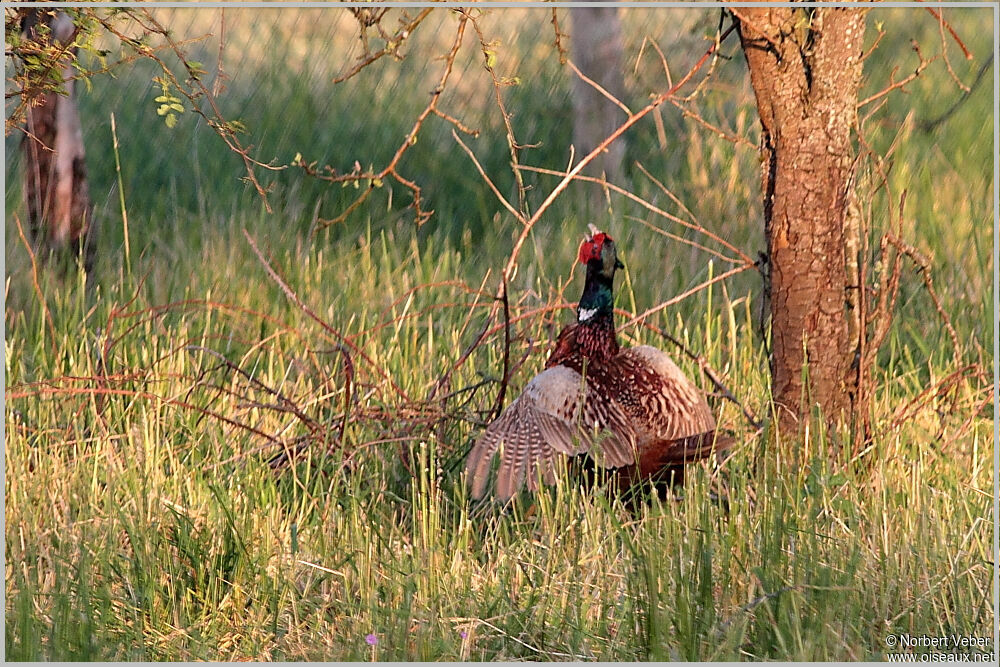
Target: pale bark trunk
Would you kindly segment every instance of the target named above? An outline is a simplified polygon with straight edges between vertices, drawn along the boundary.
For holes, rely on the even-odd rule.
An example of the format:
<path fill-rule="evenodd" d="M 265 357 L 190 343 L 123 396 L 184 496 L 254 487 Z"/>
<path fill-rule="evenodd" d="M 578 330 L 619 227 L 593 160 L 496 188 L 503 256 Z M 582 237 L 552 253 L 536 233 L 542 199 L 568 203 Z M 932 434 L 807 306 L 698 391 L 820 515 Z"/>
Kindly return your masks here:
<path fill-rule="evenodd" d="M 83 137 L 74 95 L 74 82 L 65 82 L 66 96 L 50 93 L 44 95 L 38 105 L 26 112 L 26 135 L 22 143 L 25 157 L 25 172 L 24 193 L 33 241 L 39 249 L 51 252 L 86 251 L 85 262 L 90 267 L 91 255 L 87 242 L 91 226 L 91 209 L 86 172 Z M 50 23 L 52 39 L 64 44 L 73 38 L 74 30 L 73 22 L 63 13 L 49 14 L 40 10 L 26 21 L 25 30 L 32 38 L 37 38 L 37 21 Z M 62 65 L 60 73 L 65 81 L 74 75 L 74 69 L 67 63 Z"/>
<path fill-rule="evenodd" d="M 617 7 L 576 8 L 570 10 L 572 21 L 570 40 L 571 58 L 580 71 L 617 99 L 622 100 L 625 94 L 621 24 Z M 573 82 L 573 138 L 577 160 L 588 153 L 621 125 L 626 119 L 625 112 L 590 84 L 574 75 Z M 592 162 L 589 172 L 599 177 L 603 172 L 610 181 L 618 181 L 622 175 L 625 146 L 620 139 L 610 145 L 606 152 Z M 591 187 L 588 191 L 597 191 Z"/>

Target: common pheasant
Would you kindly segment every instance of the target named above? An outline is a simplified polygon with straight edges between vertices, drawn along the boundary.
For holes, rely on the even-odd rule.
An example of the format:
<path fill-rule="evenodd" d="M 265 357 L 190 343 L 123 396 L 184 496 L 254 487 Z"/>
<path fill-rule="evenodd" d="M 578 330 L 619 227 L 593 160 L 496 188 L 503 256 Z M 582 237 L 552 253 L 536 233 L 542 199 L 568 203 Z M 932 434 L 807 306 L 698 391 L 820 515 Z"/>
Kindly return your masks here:
<path fill-rule="evenodd" d="M 577 312 L 577 321 L 563 328 L 542 371 L 527 384 L 519 397 L 489 426 L 470 451 L 466 466 L 474 498 L 480 498 L 486 493 L 491 461 L 499 450 L 500 462 L 496 482 L 496 497 L 507 501 L 526 482 L 530 491 L 538 490 L 538 479 L 554 484 L 557 459 L 585 453 L 596 465 L 615 470 L 620 481 L 627 485 L 642 479 L 659 479 L 675 473 L 678 482 L 683 464 L 703 459 L 732 445 L 729 438 L 715 438 L 715 420 L 703 394 L 661 350 L 645 345 L 621 350 L 616 337 L 613 314 L 613 282 L 615 271 L 623 267 L 611 237 L 591 227 L 592 235 L 580 245 L 579 261 L 586 266 L 586 281 Z"/>

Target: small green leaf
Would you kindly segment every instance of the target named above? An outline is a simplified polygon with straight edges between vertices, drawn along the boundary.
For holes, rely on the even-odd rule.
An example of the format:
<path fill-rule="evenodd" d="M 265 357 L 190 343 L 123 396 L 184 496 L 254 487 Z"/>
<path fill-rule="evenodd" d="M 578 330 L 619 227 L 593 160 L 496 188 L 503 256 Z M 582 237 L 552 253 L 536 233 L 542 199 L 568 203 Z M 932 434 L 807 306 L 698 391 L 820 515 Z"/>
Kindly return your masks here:
<path fill-rule="evenodd" d="M 172 129 L 176 124 L 177 120 L 177 116 L 173 114 L 168 114 L 165 119 L 165 123 L 167 127 Z"/>
<path fill-rule="evenodd" d="M 485 51 L 486 59 L 486 67 L 492 69 L 495 65 L 497 60 L 496 53 L 491 50 Z"/>

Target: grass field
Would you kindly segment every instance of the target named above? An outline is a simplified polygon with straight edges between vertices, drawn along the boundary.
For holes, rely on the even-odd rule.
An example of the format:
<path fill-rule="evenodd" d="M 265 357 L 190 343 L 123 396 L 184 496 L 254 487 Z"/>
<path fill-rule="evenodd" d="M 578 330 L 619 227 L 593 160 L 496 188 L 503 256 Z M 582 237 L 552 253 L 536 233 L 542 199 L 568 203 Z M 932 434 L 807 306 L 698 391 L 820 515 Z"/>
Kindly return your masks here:
<path fill-rule="evenodd" d="M 434 217 L 416 229 L 406 189 L 388 185 L 338 226 L 317 230 L 355 197 L 353 188 L 327 187 L 292 169 L 266 174 L 273 214 L 240 179 L 242 165 L 190 111 L 169 131 L 155 112 L 152 68 L 142 64 L 96 81 L 81 98 L 98 235 L 98 261 L 88 284 L 81 272 L 35 272 L 13 219 L 24 219 L 16 136 L 7 140 L 5 331 L 5 648 L 7 660 L 51 660 L 881 660 L 896 635 L 992 637 L 994 564 L 992 366 L 992 69 L 962 104 L 931 129 L 962 94 L 941 59 L 865 121 L 865 138 L 889 158 L 892 192 L 907 190 L 905 238 L 931 258 L 935 288 L 962 344 L 958 356 L 915 268 L 905 267 L 895 322 L 875 368 L 874 443 L 848 466 L 827 460 L 829 435 L 816 425 L 802 444 L 776 446 L 770 431 L 756 436 L 733 403 L 712 398 L 718 419 L 741 443 L 721 471 L 697 467 L 679 499 L 626 504 L 568 482 L 505 507 L 469 501 L 462 474 L 465 454 L 497 399 L 505 342 L 501 320 L 455 372 L 447 374 L 483 327 L 501 270 L 521 229 L 490 192 L 442 119 L 432 117 L 399 168 L 420 184 Z M 256 156 L 288 164 L 296 154 L 349 171 L 354 162 L 385 164 L 426 103 L 457 21 L 440 9 L 415 33 L 404 61 L 384 60 L 343 85 L 329 83 L 360 54 L 348 15 L 337 10 L 227 11 L 224 110 L 246 123 Z M 617 307 L 638 314 L 731 268 L 715 255 L 659 233 L 656 228 L 720 251 L 719 245 L 612 193 L 605 210 L 590 211 L 581 185 L 555 201 L 524 246 L 510 290 L 512 376 L 507 400 L 536 372 L 583 285 L 573 260 L 588 221 L 615 234 L 628 268 L 618 288 Z M 623 186 L 670 212 L 708 228 L 753 257 L 762 247 L 756 113 L 738 43 L 730 40 L 697 104 L 705 121 L 747 140 L 733 144 L 669 107 L 662 111 L 666 144 L 647 120 L 627 135 L 628 155 L 669 187 L 686 212 L 631 164 Z M 757 327 L 761 278 L 744 271 L 620 331 L 624 342 L 657 344 L 709 391 L 697 365 L 654 330 L 661 328 L 704 357 L 747 408 L 765 419 L 769 413 L 768 360 Z M 547 10 L 528 22 L 523 12 L 495 10 L 481 19 L 502 75 L 521 78 L 503 92 L 513 120 L 524 163 L 560 170 L 569 161 L 570 73 L 559 67 Z M 659 60 L 648 48 L 633 73 L 644 35 L 656 35 L 678 77 L 699 58 L 719 19 L 715 11 L 627 11 L 630 106 L 635 110 L 663 85 Z M 504 195 L 515 197 L 507 143 L 479 46 L 469 34 L 441 106 L 482 133 L 465 139 Z M 867 64 L 862 99 L 916 66 L 913 37 L 928 58 L 943 48 L 939 24 L 923 10 L 871 11 L 868 44 L 882 22 L 887 34 Z M 969 85 L 990 56 L 991 36 L 980 29 L 988 10 L 949 10 L 948 19 L 975 58 L 966 62 L 952 38 L 944 39 L 955 75 Z M 218 10 L 178 10 L 159 14 L 185 38 L 218 31 Z M 886 196 L 867 171 L 858 185 L 874 243 L 886 223 Z M 526 174 L 532 211 L 556 183 L 550 175 Z M 219 44 L 214 37 L 188 47 L 213 71 Z M 118 177 L 123 181 L 131 256 L 126 260 Z M 278 472 L 268 460 L 297 446 L 304 450 Z M 108 128 L 114 110 L 121 147 L 118 173 Z"/>

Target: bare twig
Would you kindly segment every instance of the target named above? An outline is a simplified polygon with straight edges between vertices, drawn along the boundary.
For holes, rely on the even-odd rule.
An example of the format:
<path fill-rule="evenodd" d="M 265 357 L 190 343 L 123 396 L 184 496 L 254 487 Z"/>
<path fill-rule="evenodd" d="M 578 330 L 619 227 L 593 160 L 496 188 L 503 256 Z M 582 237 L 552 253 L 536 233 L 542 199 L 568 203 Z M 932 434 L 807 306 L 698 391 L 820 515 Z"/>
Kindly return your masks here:
<path fill-rule="evenodd" d="M 277 273 L 265 258 L 248 232 L 244 228 L 243 233 L 254 253 L 265 269 L 268 274 L 292 303 L 311 319 L 316 322 L 326 331 L 335 337 L 338 342 L 347 346 L 362 358 L 386 380 L 399 396 L 405 400 L 410 401 L 408 396 L 389 375 L 366 354 L 341 333 L 313 312 L 298 296 Z"/>
<path fill-rule="evenodd" d="M 933 286 L 930 263 L 924 255 L 914 247 L 891 234 L 887 234 L 886 238 L 902 253 L 909 257 L 917 266 L 918 271 L 933 302 L 935 307 L 945 326 L 952 343 L 956 361 L 962 358 L 962 348 L 956 331 L 949 316 L 942 306 Z"/>
<path fill-rule="evenodd" d="M 229 77 L 224 70 L 223 61 L 223 57 L 226 40 L 226 31 L 225 8 L 220 8 L 220 27 L 219 44 L 215 76 L 213 80 L 212 89 L 212 95 L 217 98 L 225 89 L 225 82 Z"/>
<path fill-rule="evenodd" d="M 661 192 L 662 192 L 684 212 L 688 215 L 692 223 L 700 226 L 694 213 L 668 188 L 658 179 L 640 162 L 636 160 L 635 165 L 644 175 L 656 185 Z"/>
<path fill-rule="evenodd" d="M 426 7 L 412 21 L 403 24 L 394 35 L 385 38 L 386 46 L 375 53 L 370 53 L 346 73 L 333 79 L 335 85 L 351 78 L 376 61 L 388 54 L 395 55 L 402 44 L 434 9 L 430 7 Z M 368 42 L 362 40 L 366 47 Z"/>
<path fill-rule="evenodd" d="M 939 16 L 938 24 L 941 43 L 941 53 L 947 70 L 951 78 L 962 91 L 968 93 L 970 88 L 961 81 L 955 72 L 951 64 L 948 54 L 947 43 L 947 39 L 945 35 L 945 23 L 942 10 Z M 973 57 L 966 51 L 966 55 L 969 60 Z"/>
<path fill-rule="evenodd" d="M 290 412 L 296 417 L 314 433 L 319 432 L 320 427 L 319 423 L 300 409 L 298 405 L 276 389 L 270 387 L 244 370 L 221 354 L 209 348 L 199 345 L 189 345 L 185 348 L 190 351 L 199 351 L 209 355 L 219 360 L 221 365 L 242 376 L 252 385 L 274 396 L 279 401 L 283 408 Z"/>
<path fill-rule="evenodd" d="M 861 60 L 864 61 L 868 59 L 875 50 L 886 34 L 886 30 L 880 25 L 876 25 L 878 31 L 875 39 L 868 51 L 862 55 Z"/>
<path fill-rule="evenodd" d="M 470 158 L 480 175 L 497 198 L 500 203 L 518 220 L 523 224 L 526 224 L 526 219 L 503 195 L 486 173 L 482 166 L 472 151 L 460 138 L 453 130 L 452 135 L 455 140 Z"/>
<path fill-rule="evenodd" d="M 923 71 L 941 55 L 936 55 L 929 59 L 925 59 L 921 53 L 919 45 L 915 40 L 911 40 L 911 45 L 919 60 L 918 65 L 911 74 L 898 81 L 894 81 L 896 73 L 899 71 L 899 66 L 894 67 L 890 74 L 890 83 L 880 91 L 864 99 L 857 103 L 858 108 L 866 105 L 886 95 L 896 89 L 902 89 L 904 86 L 920 76 Z"/>
<path fill-rule="evenodd" d="M 585 82 L 606 98 L 617 106 L 628 115 L 631 116 L 632 114 L 631 110 L 622 102 L 594 80 L 582 73 L 572 60 L 567 60 L 567 64 L 573 72 Z"/>
<path fill-rule="evenodd" d="M 653 48 L 658 54 L 664 73 L 668 87 L 672 87 L 672 77 L 666 58 L 658 44 L 655 40 L 644 37 L 643 42 L 636 59 L 633 73 L 637 72 L 642 54 L 647 43 L 651 44 Z"/>
<path fill-rule="evenodd" d="M 994 53 L 990 54 L 978 71 L 973 82 L 963 94 L 953 103 L 951 107 L 935 119 L 919 124 L 920 129 L 926 132 L 932 131 L 939 125 L 951 117 L 971 96 L 972 92 L 976 90 L 985 79 L 985 75 L 990 69 L 994 60 Z"/>
<path fill-rule="evenodd" d="M 915 398 L 898 408 L 895 412 L 891 421 L 890 429 L 896 429 L 909 420 L 930 400 L 944 396 L 949 389 L 955 387 L 959 381 L 969 376 L 981 375 L 982 371 L 978 364 L 967 364 L 944 376 L 920 392 Z"/>
<path fill-rule="evenodd" d="M 971 410 L 969 415 L 955 431 L 948 438 L 944 438 L 940 449 L 945 450 L 965 433 L 977 416 L 987 409 L 989 405 L 993 402 L 993 395 L 995 391 L 995 385 L 991 384 L 982 392 L 987 395 L 976 407 Z"/>
<path fill-rule="evenodd" d="M 526 147 L 517 143 L 514 133 L 509 113 L 506 108 L 501 91 L 503 85 L 497 75 L 491 62 L 490 47 L 486 40 L 477 20 L 463 11 L 463 15 L 468 17 L 478 37 L 484 58 L 484 67 L 490 75 L 493 83 L 496 102 L 504 123 L 513 172 L 518 191 L 519 210 L 524 218 L 528 217 L 529 213 L 526 195 L 526 189 L 521 173 L 517 168 L 519 164 L 519 149 Z"/>
<path fill-rule="evenodd" d="M 748 147 L 756 148 L 756 145 L 746 138 L 735 134 L 731 134 L 707 121 L 697 112 L 692 110 L 676 99 L 671 99 L 670 102 L 681 111 L 683 116 L 691 119 L 711 132 L 731 143 Z"/>
<path fill-rule="evenodd" d="M 713 249 L 679 235 L 668 232 L 660 228 L 641 217 L 636 216 L 626 215 L 624 219 L 636 222 L 646 227 L 655 233 L 676 242 L 705 252 L 725 261 L 729 261 L 734 263 L 738 263 Z"/>
<path fill-rule="evenodd" d="M 962 51 L 964 56 L 968 60 L 972 60 L 973 56 L 966 47 L 950 24 L 943 19 L 943 14 L 940 14 L 931 7 L 926 7 L 926 10 L 939 21 L 939 23 L 945 27 L 951 35 Z M 918 1 L 923 2 L 923 0 Z"/>
<path fill-rule="evenodd" d="M 640 205 L 650 211 L 690 229 L 700 232 L 738 255 L 739 259 L 732 258 L 707 248 L 705 250 L 728 262 L 735 263 L 754 264 L 753 260 L 742 251 L 706 228 L 678 217 L 652 204 L 624 188 L 595 177 L 576 175 L 575 180 L 594 183 L 598 183 Z M 529 166 L 520 167 L 525 170 L 556 176 L 565 176 L 568 172 Z"/>
<path fill-rule="evenodd" d="M 324 174 L 317 170 L 314 163 L 307 164 L 303 158 L 293 164 L 309 175 L 331 183 L 355 182 L 368 181 L 367 188 L 335 218 L 320 220 L 316 231 L 344 221 L 355 210 L 368 199 L 374 189 L 380 185 L 383 179 L 390 177 L 411 191 L 416 224 L 421 225 L 433 215 L 433 210 L 424 210 L 422 206 L 422 189 L 417 183 L 401 175 L 397 169 L 400 160 L 414 143 L 424 123 L 429 116 L 435 115 L 455 125 L 461 131 L 475 135 L 477 130 L 471 130 L 446 113 L 440 112 L 437 107 L 441 96 L 446 87 L 453 70 L 455 60 L 462 43 L 468 18 L 465 14 L 461 14 L 454 41 L 445 59 L 445 65 L 438 83 L 431 93 L 431 101 L 417 117 L 411 129 L 386 166 L 378 172 L 362 172 L 360 165 L 356 165 L 355 171 L 349 174 L 338 175 L 332 168 L 326 166 Z"/>
<path fill-rule="evenodd" d="M 749 269 L 754 268 L 754 264 L 750 263 L 737 266 L 695 286 L 655 306 L 649 308 L 641 314 L 636 315 L 623 324 L 621 328 L 624 328 L 644 320 L 650 316 L 685 299 L 686 298 L 712 285 Z"/>
<path fill-rule="evenodd" d="M 554 43 L 559 56 L 559 61 L 561 65 L 565 65 L 567 61 L 567 51 L 563 43 L 565 35 L 561 30 L 558 20 L 557 8 L 553 7 L 551 11 L 551 22 L 554 32 Z"/>

